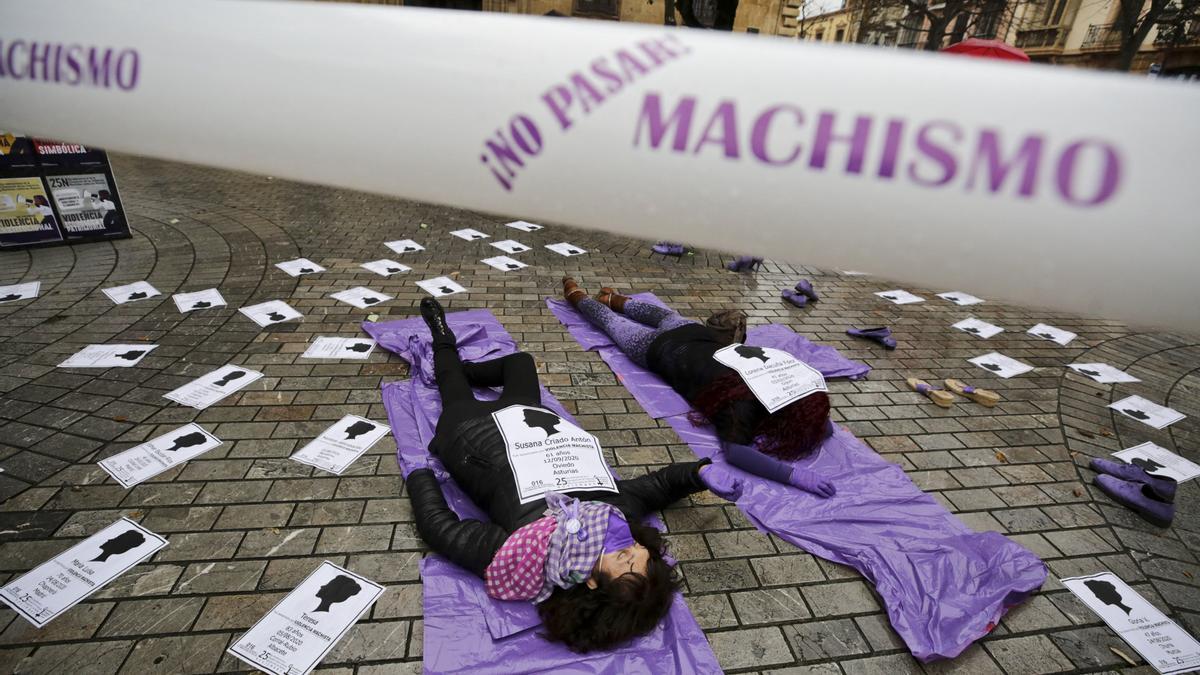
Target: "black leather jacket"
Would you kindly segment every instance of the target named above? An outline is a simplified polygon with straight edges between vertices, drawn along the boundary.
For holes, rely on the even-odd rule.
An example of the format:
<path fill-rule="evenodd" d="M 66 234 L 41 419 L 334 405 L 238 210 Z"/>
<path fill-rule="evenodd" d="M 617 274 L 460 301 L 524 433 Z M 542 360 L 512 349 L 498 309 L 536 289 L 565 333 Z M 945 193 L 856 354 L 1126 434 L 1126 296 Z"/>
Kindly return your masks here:
<path fill-rule="evenodd" d="M 464 420 L 447 434 L 440 430 L 431 443 L 431 451 L 439 457 L 457 483 L 490 518 L 491 522 L 460 519 L 447 505 L 439 483 L 430 469 L 413 471 L 407 478 L 406 488 L 413 505 L 418 533 L 433 550 L 481 577 L 497 551 L 512 532 L 542 517 L 547 505 L 543 499 L 520 505 L 512 470 L 508 463 L 503 438 L 490 414 Z M 689 494 L 706 489 L 699 477 L 699 468 L 710 461 L 706 460 L 672 465 L 641 477 L 617 482 L 618 492 L 596 491 L 570 492 L 572 498 L 610 503 L 620 509 L 629 520 L 637 520 Z"/>

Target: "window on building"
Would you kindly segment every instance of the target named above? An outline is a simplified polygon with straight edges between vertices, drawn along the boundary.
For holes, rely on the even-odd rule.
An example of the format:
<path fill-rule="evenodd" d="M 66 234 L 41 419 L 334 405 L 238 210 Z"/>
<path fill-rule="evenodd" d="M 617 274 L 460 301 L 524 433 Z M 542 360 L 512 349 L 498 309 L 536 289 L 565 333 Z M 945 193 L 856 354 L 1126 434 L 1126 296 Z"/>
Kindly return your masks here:
<path fill-rule="evenodd" d="M 573 15 L 586 17 L 619 20 L 619 0 L 574 0 L 573 5 Z"/>
<path fill-rule="evenodd" d="M 814 36 L 815 41 L 823 41 L 824 39 L 824 31 L 817 31 Z"/>
<path fill-rule="evenodd" d="M 1056 26 L 1060 24 L 1068 0 L 1048 0 L 1045 9 L 1043 16 L 1043 25 Z"/>
<path fill-rule="evenodd" d="M 836 30 L 835 37 L 835 42 L 843 42 L 845 37 L 845 29 L 840 28 Z"/>
<path fill-rule="evenodd" d="M 746 32 L 748 33 L 757 34 L 761 31 L 756 27 L 748 27 Z"/>

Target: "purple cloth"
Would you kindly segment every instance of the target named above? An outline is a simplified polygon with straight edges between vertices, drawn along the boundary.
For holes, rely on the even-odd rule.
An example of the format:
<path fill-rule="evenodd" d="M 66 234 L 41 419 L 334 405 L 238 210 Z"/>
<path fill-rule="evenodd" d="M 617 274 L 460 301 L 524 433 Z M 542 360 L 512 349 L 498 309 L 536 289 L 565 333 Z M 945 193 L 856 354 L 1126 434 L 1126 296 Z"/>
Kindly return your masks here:
<path fill-rule="evenodd" d="M 1023 601 L 1044 582 L 1048 573 L 1040 558 L 996 532 L 975 533 L 931 497 L 915 486 L 900 467 L 887 461 L 841 426 L 811 455 L 795 463 L 799 467 L 817 473 L 837 487 L 836 495 L 823 499 L 790 486 L 759 478 L 728 464 L 712 427 L 696 427 L 687 419 L 688 403 L 654 374 L 613 353 L 616 346 L 566 304 L 551 300 L 550 307 L 584 348 L 596 349 L 642 406 L 654 416 L 663 417 L 698 456 L 711 458 L 742 484 L 735 503 L 757 527 L 824 559 L 854 567 L 874 584 L 894 628 L 916 658 L 924 662 L 956 656 L 992 629 L 1007 609 Z M 782 325 L 751 328 L 746 343 L 785 350 L 821 371 L 827 377 L 863 375 L 867 367 L 826 351 L 813 351 L 811 343 Z"/>
<path fill-rule="evenodd" d="M 421 560 L 424 597 L 424 668 L 426 673 L 471 673 L 508 675 L 515 672 L 584 674 L 661 673 L 718 673 L 722 672 L 704 634 L 692 616 L 681 596 L 677 596 L 666 619 L 651 633 L 614 650 L 579 656 L 560 644 L 546 642 L 533 628 L 541 624 L 535 606 L 527 602 L 505 602 L 488 597 L 482 580 L 435 554 Z M 442 407 L 433 379 L 431 337 L 421 318 L 416 317 L 399 321 L 362 324 L 365 331 L 384 347 L 412 364 L 412 379 L 383 384 L 383 400 L 397 444 L 398 461 L 405 476 L 417 468 L 432 467 L 441 482 L 448 504 L 461 518 L 488 518 L 450 478 L 438 459 L 426 452 Z M 516 344 L 492 314 L 484 309 L 447 314 L 447 321 L 458 337 L 460 354 L 465 361 L 495 358 L 517 351 Z M 542 404 L 566 419 L 574 421 L 553 395 L 542 387 Z M 497 398 L 496 392 L 476 389 L 478 399 Z"/>

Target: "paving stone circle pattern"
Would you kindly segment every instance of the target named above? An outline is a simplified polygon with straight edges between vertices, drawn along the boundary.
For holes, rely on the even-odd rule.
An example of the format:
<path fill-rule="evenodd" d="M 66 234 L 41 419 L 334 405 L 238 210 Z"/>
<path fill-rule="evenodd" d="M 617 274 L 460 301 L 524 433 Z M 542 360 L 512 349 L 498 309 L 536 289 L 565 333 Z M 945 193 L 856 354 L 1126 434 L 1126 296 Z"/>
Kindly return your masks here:
<path fill-rule="evenodd" d="M 717 309 L 742 308 L 753 323 L 780 322 L 875 368 L 864 382 L 830 382 L 833 415 L 974 529 L 1002 531 L 1046 560 L 1051 574 L 1043 592 L 1007 615 L 991 634 L 954 661 L 921 666 L 892 633 L 871 585 L 850 569 L 832 565 L 755 530 L 736 507 L 709 493 L 698 494 L 663 513 L 686 581 L 686 598 L 726 671 L 788 674 L 1154 672 L 1145 665 L 1131 669 L 1110 647 L 1140 659 L 1055 579 L 1111 569 L 1194 634 L 1200 633 L 1200 488 L 1183 484 L 1175 526 L 1163 531 L 1148 525 L 1092 488 L 1086 460 L 1151 440 L 1198 462 L 1200 451 L 1200 338 L 1136 332 L 1119 323 L 1009 306 L 996 301 L 962 308 L 934 297 L 938 290 L 770 261 L 753 274 L 727 272 L 732 254 L 701 250 L 680 259 L 655 255 L 645 242 L 556 226 L 528 234 L 502 225 L 521 216 L 496 216 L 172 163 L 116 155 L 113 162 L 135 233 L 133 240 L 0 253 L 0 285 L 41 280 L 38 300 L 0 305 L 0 579 L 4 583 L 124 515 L 167 537 L 171 545 L 40 630 L 0 608 L 0 673 L 201 673 L 245 671 L 224 649 L 324 559 L 386 584 L 388 592 L 324 661 L 318 672 L 371 675 L 421 672 L 422 630 L 418 561 L 428 552 L 417 536 L 389 436 L 337 478 L 287 457 L 347 413 L 386 422 L 379 384 L 407 377 L 407 365 L 380 348 L 365 361 L 299 360 L 314 336 L 360 336 L 358 324 L 373 312 L 383 320 L 417 314 L 417 280 L 452 274 L 470 291 L 443 299 L 448 311 L 487 307 L 535 359 L 544 382 L 603 444 L 609 460 L 627 477 L 694 456 L 671 430 L 648 416 L 595 354 L 582 351 L 543 305 L 567 272 L 589 289 L 653 290 L 686 315 L 703 318 Z M 194 420 L 225 441 L 222 446 L 127 491 L 95 462 Z M 204 412 L 172 403 L 161 394 L 226 363 L 262 370 L 267 376 Z M 55 365 L 87 344 L 144 342 L 161 345 L 135 367 L 103 370 L 58 369 Z M 1000 392 L 1005 400 L 992 410 L 964 401 L 944 410 L 905 387 L 911 375 L 936 383 L 950 376 Z M 1159 432 L 1104 407 L 1134 393 L 1188 414 L 1188 418 Z M 304 313 L 304 319 L 259 329 L 236 308 L 278 298 Z M 1037 367 L 1030 373 L 1002 381 L 965 361 L 994 350 Z M 1142 382 L 1102 386 L 1062 366 L 1095 360 L 1125 369 Z M 488 243 L 510 237 L 534 247 L 516 257 L 531 266 L 502 273 L 478 261 L 501 253 Z M 219 287 L 229 306 L 181 315 L 170 294 Z M 145 279 L 164 295 L 116 306 L 99 289 Z M 891 325 L 900 346 L 894 353 L 843 334 L 849 326 Z M 801 277 L 811 279 L 823 299 L 800 310 L 781 301 L 778 294 Z M 328 296 L 359 285 L 395 298 L 361 311 Z M 1066 348 L 1024 333 L 1041 321 L 1080 334 Z M 1006 330 L 986 341 L 949 327 L 972 315 Z M 273 264 L 305 256 L 329 271 L 292 279 Z M 358 266 L 384 257 L 414 268 L 386 279 Z M 872 294 L 901 286 L 928 300 L 897 307 Z M 398 257 L 383 242 L 414 238 L 428 250 Z M 589 253 L 567 259 L 542 247 L 565 240 Z M 493 238 L 470 243 L 448 233 L 474 227 Z"/>

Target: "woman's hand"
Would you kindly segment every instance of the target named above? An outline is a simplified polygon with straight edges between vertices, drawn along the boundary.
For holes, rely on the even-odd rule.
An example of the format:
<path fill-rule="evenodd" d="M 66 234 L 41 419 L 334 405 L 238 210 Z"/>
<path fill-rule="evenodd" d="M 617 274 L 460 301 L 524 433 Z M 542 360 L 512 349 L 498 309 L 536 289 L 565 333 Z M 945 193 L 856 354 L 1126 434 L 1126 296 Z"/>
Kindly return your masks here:
<path fill-rule="evenodd" d="M 836 494 L 836 489 L 833 484 L 822 476 L 813 472 L 798 467 L 794 467 L 788 483 L 797 488 L 809 492 L 822 498 L 830 498 Z"/>
<path fill-rule="evenodd" d="M 734 476 L 723 466 L 716 464 L 707 464 L 700 468 L 699 473 L 700 481 L 715 494 L 730 501 L 736 501 L 740 498 L 742 491 L 742 481 Z"/>

